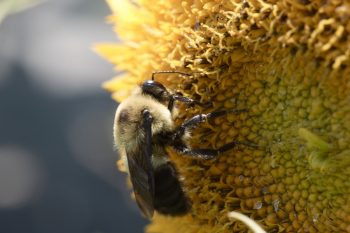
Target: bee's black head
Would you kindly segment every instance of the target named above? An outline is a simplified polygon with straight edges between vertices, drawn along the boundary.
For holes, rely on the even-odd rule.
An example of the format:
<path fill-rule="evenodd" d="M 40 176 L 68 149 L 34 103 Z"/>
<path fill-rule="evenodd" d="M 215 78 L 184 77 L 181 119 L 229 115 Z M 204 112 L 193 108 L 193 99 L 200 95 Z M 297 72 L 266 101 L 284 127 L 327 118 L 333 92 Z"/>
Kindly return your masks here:
<path fill-rule="evenodd" d="M 156 99 L 161 102 L 169 100 L 170 94 L 164 86 L 160 83 L 156 81 L 152 80 L 146 80 L 141 86 L 142 92 L 143 94 L 150 95 Z"/>

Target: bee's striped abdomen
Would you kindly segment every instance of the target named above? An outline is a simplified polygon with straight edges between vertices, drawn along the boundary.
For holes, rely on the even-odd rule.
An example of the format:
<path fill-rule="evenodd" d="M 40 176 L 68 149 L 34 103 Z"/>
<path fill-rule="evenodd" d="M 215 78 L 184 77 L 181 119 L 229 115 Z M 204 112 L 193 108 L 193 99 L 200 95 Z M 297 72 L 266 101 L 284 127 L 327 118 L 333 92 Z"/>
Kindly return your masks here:
<path fill-rule="evenodd" d="M 190 208 L 190 204 L 182 189 L 180 181 L 178 180 L 178 176 L 174 166 L 171 162 L 169 162 L 156 168 L 154 172 L 155 182 L 155 193 L 154 204 L 155 210 L 162 214 L 169 215 L 182 215 L 187 213 Z"/>

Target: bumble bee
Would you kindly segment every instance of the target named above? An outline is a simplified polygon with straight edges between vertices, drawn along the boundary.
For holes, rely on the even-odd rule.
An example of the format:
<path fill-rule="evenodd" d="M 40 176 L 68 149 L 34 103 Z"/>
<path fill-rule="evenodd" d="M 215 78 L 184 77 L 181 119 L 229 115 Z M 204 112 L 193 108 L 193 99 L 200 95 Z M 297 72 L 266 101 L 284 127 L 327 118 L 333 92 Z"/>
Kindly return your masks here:
<path fill-rule="evenodd" d="M 228 113 L 238 113 L 246 111 L 246 109 L 234 110 L 222 110 L 209 113 L 196 115 L 182 123 L 179 127 L 174 125 L 175 114 L 175 101 L 183 102 L 188 105 L 205 105 L 199 102 L 181 95 L 172 93 L 165 88 L 161 83 L 154 80 L 155 74 L 174 73 L 185 75 L 190 75 L 185 73 L 176 71 L 157 71 L 152 74 L 152 79 L 144 82 L 134 90 L 133 94 L 122 102 L 117 109 L 114 122 L 114 139 L 120 155 L 127 168 L 133 188 L 136 201 L 144 216 L 150 219 L 156 210 L 160 214 L 176 216 L 185 214 L 191 209 L 191 204 L 183 190 L 179 180 L 177 171 L 173 164 L 169 159 L 168 154 L 165 149 L 166 146 L 170 146 L 180 153 L 187 156 L 203 159 L 211 159 L 224 152 L 235 147 L 238 144 L 246 144 L 235 141 L 227 144 L 217 149 L 194 149 L 189 146 L 188 142 L 190 137 L 189 130 L 198 126 L 198 124 L 210 119 L 222 116 Z"/>

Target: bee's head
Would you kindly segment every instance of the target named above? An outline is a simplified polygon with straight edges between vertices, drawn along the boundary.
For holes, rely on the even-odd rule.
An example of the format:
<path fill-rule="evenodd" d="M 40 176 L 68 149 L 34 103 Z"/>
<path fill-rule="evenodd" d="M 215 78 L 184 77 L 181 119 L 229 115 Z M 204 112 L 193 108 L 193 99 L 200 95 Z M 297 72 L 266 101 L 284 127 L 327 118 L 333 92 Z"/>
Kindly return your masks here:
<path fill-rule="evenodd" d="M 146 95 L 149 95 L 156 99 L 160 102 L 168 101 L 170 97 L 170 94 L 166 88 L 160 83 L 156 81 L 152 80 L 146 80 L 141 86 L 142 93 Z"/>

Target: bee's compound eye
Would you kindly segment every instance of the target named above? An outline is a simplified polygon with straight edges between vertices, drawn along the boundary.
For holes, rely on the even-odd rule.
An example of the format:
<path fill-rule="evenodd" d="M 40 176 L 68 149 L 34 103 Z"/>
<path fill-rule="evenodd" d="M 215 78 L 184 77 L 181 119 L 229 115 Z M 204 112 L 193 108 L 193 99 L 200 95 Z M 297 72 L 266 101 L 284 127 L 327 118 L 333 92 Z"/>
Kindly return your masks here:
<path fill-rule="evenodd" d="M 156 81 L 152 80 L 147 80 L 143 83 L 142 88 L 143 91 L 149 90 L 153 90 L 151 89 L 158 90 L 156 89 L 161 90 L 159 89 L 163 90 L 166 90 L 166 88 L 160 83 Z"/>
<path fill-rule="evenodd" d="M 167 98 L 168 96 L 168 92 L 164 86 L 160 83 L 156 81 L 152 80 L 148 80 L 144 82 L 141 87 L 143 93 L 146 94 L 150 95 L 157 99 L 161 101 Z"/>

